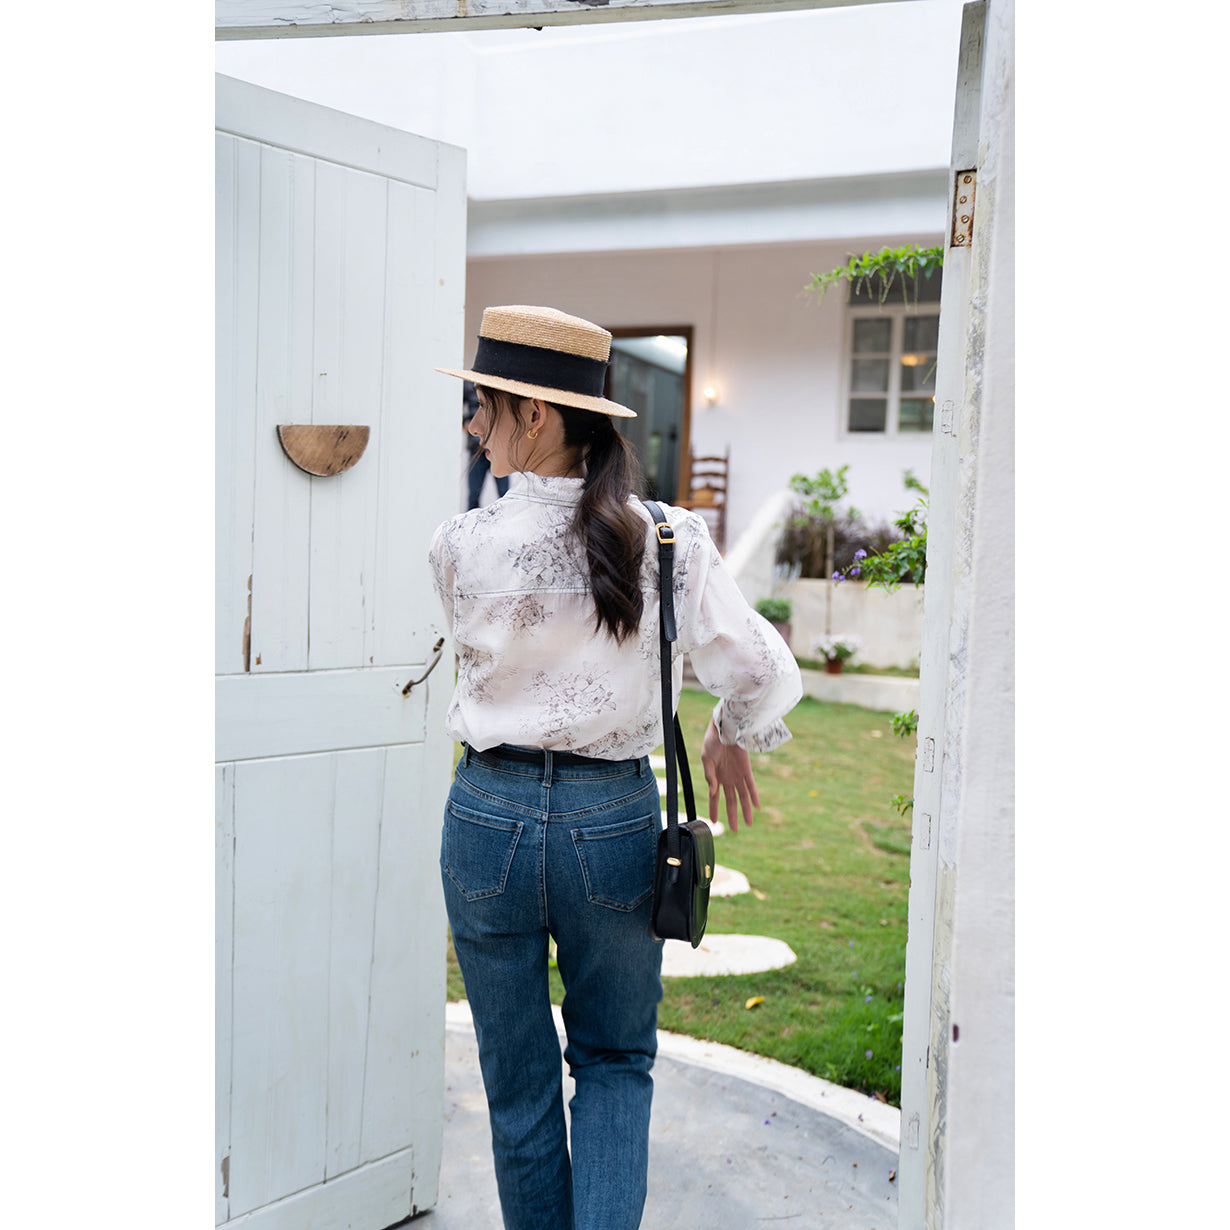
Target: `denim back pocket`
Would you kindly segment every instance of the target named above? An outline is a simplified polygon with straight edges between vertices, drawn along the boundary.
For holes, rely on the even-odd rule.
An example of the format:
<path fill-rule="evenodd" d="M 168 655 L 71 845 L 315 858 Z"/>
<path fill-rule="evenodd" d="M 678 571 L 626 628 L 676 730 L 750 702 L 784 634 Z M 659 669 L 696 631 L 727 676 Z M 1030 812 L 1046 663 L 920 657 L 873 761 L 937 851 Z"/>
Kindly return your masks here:
<path fill-rule="evenodd" d="M 450 800 L 445 817 L 442 861 L 445 872 L 468 901 L 499 895 L 504 891 L 513 856 L 524 825 L 520 822 L 463 810 Z"/>
<path fill-rule="evenodd" d="M 572 838 L 586 886 L 587 898 L 591 903 L 622 911 L 633 911 L 651 895 L 659 818 L 656 814 L 607 825 L 572 829 Z"/>

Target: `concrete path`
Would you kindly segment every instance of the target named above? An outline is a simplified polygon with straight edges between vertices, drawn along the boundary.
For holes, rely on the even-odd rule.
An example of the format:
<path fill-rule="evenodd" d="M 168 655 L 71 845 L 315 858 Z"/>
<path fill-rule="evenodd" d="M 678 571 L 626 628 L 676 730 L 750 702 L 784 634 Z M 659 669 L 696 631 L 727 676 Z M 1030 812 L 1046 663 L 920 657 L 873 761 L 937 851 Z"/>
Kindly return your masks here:
<path fill-rule="evenodd" d="M 781 1224 L 795 1230 L 895 1230 L 897 1219 L 896 1169 L 899 1111 L 781 1064 L 718 1045 L 662 1032 L 655 1066 L 649 1194 L 641 1230 L 749 1230 Z M 439 1204 L 410 1223 L 418 1230 L 501 1230 L 491 1158 L 489 1130 L 473 1032 L 466 1004 L 449 1004 L 447 1013 L 444 1145 Z M 561 1059 L 566 1101 L 573 1086 Z"/>

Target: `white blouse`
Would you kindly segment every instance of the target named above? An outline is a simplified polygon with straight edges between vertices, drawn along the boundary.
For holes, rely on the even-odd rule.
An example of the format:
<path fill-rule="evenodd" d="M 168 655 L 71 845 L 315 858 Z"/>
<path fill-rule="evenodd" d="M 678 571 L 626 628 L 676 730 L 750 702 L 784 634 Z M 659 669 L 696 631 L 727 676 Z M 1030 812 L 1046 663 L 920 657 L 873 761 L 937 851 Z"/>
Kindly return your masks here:
<path fill-rule="evenodd" d="M 658 552 L 650 515 L 638 499 L 629 500 L 646 524 L 647 540 L 641 575 L 644 608 L 638 633 L 619 644 L 605 630 L 597 632 L 584 551 L 569 530 L 584 480 L 513 473 L 506 495 L 485 507 L 456 516 L 438 527 L 428 556 L 459 660 L 458 681 L 445 723 L 448 734 L 480 751 L 501 743 L 569 751 L 600 759 L 629 759 L 647 754 L 662 743 L 661 690 L 658 657 Z M 701 685 L 720 698 L 713 719 L 721 742 L 766 752 L 792 738 L 782 719 L 803 695 L 798 665 L 777 631 L 750 607 L 730 575 L 699 514 L 663 505 L 676 537 L 674 594 L 679 637 L 672 652 L 673 701 L 679 702 L 685 652 Z"/>

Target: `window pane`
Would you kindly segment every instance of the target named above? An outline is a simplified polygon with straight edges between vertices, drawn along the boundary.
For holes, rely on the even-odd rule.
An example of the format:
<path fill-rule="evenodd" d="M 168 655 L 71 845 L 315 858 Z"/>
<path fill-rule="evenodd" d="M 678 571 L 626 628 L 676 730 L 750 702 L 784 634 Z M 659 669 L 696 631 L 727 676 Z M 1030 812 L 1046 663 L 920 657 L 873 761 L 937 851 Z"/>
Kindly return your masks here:
<path fill-rule="evenodd" d="M 900 404 L 898 429 L 902 432 L 913 432 L 930 431 L 932 427 L 934 406 L 932 398 L 902 398 Z"/>
<path fill-rule="evenodd" d="M 859 319 L 854 321 L 853 336 L 853 349 L 855 353 L 886 353 L 890 351 L 891 319 Z"/>
<path fill-rule="evenodd" d="M 849 406 L 849 428 L 851 432 L 864 431 L 881 432 L 885 431 L 887 401 L 883 398 L 851 398 Z"/>
<path fill-rule="evenodd" d="M 901 391 L 934 391 L 935 385 L 936 354 L 910 353 L 902 355 L 901 364 Z"/>
<path fill-rule="evenodd" d="M 888 387 L 889 361 L 885 359 L 855 359 L 852 364 L 852 392 L 886 392 Z"/>
<path fill-rule="evenodd" d="M 911 314 L 905 314 L 904 321 L 903 349 L 907 352 L 914 351 L 936 351 L 938 344 L 938 315 L 923 316 Z"/>

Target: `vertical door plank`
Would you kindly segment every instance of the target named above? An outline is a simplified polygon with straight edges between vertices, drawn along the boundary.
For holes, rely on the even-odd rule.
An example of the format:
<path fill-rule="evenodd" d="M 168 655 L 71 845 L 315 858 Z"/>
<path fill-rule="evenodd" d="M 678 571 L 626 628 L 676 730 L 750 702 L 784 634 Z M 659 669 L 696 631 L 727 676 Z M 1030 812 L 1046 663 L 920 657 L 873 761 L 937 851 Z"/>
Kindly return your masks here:
<path fill-rule="evenodd" d="M 223 134 L 216 135 L 216 312 L 215 513 L 215 672 L 223 675 L 244 672 L 246 660 L 249 579 L 252 571 L 252 529 L 254 474 L 252 412 L 256 386 L 256 320 L 258 293 L 260 146 Z"/>
<path fill-rule="evenodd" d="M 318 163 L 316 173 L 314 247 L 315 286 L 313 301 L 313 386 L 311 421 L 318 424 L 343 423 L 341 387 L 341 337 L 343 305 L 343 234 L 346 223 L 344 201 L 344 169 L 332 163 Z"/>
<path fill-rule="evenodd" d="M 230 1142 L 231 1047 L 232 1011 L 232 944 L 234 812 L 234 765 L 216 765 L 215 778 L 215 1158 L 215 1223 L 220 1224 L 228 1219 L 228 1178 Z"/>
<path fill-rule="evenodd" d="M 415 898 L 416 913 L 412 923 L 423 937 L 414 952 L 415 968 L 413 983 L 420 989 L 414 1011 L 418 1032 L 424 1040 L 415 1070 L 414 1101 L 430 1107 L 441 1101 L 443 1083 L 442 1006 L 445 997 L 447 926 L 439 877 L 438 855 L 445 804 L 452 777 L 453 744 L 443 725 L 454 687 L 450 675 L 437 681 L 434 674 L 427 682 L 427 723 L 424 743 L 416 751 L 420 758 L 418 769 L 412 769 L 414 789 L 415 842 L 425 852 L 426 874 L 420 895 Z M 437 1202 L 443 1125 L 425 1118 L 416 1137 L 414 1197 L 419 1208 L 431 1207 Z"/>
<path fill-rule="evenodd" d="M 259 352 L 255 436 L 256 458 L 256 508 L 254 521 L 251 662 L 253 672 L 300 670 L 307 666 L 308 627 L 307 623 L 309 480 L 283 453 L 276 435 L 277 424 L 295 421 L 291 401 L 295 294 L 311 287 L 311 270 L 295 269 L 295 224 L 311 203 L 310 184 L 296 178 L 295 155 L 265 145 L 261 153 Z"/>
<path fill-rule="evenodd" d="M 437 191 L 433 197 L 430 229 L 434 262 L 429 328 L 434 355 L 454 355 L 458 367 L 462 364 L 464 347 L 473 344 L 473 339 L 464 339 L 466 199 L 465 190 L 465 150 L 441 144 L 437 172 Z M 458 468 L 456 434 L 442 432 L 433 443 L 433 474 L 428 476 L 420 498 L 435 508 L 444 508 L 450 516 L 457 508 Z M 436 420 L 456 422 L 460 412 L 459 381 L 432 371 L 420 387 L 427 412 Z M 429 518 L 420 518 L 416 524 L 417 535 L 406 544 L 411 565 L 424 558 L 435 527 Z M 428 583 L 420 591 L 427 606 L 415 611 L 416 620 L 430 625 L 442 620 L 439 605 Z M 453 359 L 436 359 L 429 366 L 453 366 Z M 435 685 L 446 684 L 451 690 L 451 678 L 447 675 Z M 448 752 L 451 765 L 451 745 Z"/>
<path fill-rule="evenodd" d="M 345 234 L 349 222 L 346 197 L 346 168 L 324 161 L 317 166 L 314 253 L 316 277 L 313 307 L 313 371 L 314 375 L 311 421 L 318 424 L 345 424 L 349 422 L 344 402 L 343 335 L 345 324 Z M 330 604 L 320 584 L 308 596 L 308 609 L 311 622 L 311 667 L 319 667 L 336 662 L 335 625 L 325 608 Z M 311 550 L 317 551 L 317 540 L 339 532 L 327 510 L 328 501 L 317 500 L 313 490 L 313 516 L 321 518 L 314 523 Z M 323 486 L 345 481 L 354 471 L 347 471 L 326 481 Z M 380 442 L 369 440 L 368 453 Z M 370 459 L 365 455 L 359 466 Z M 323 563 L 313 560 L 314 568 Z"/>
<path fill-rule="evenodd" d="M 454 357 L 432 365 L 461 367 L 465 349 L 475 341 L 464 336 L 467 214 L 466 179 L 466 151 L 458 147 L 441 144 L 438 148 L 437 190 L 433 198 L 432 244 L 436 262 L 431 323 L 436 351 Z M 437 373 L 432 372 L 432 386 L 438 385 Z M 456 380 L 449 377 L 439 377 L 445 380 Z"/>
<path fill-rule="evenodd" d="M 406 745 L 387 749 L 380 845 L 380 883 L 376 902 L 371 1001 L 362 1138 L 362 1160 L 366 1162 L 389 1154 L 409 1140 L 414 1142 L 416 1158 L 415 1203 L 422 1209 L 435 1200 L 422 1198 L 420 1183 L 425 1177 L 433 1188 L 438 1174 L 422 1175 L 438 1157 L 443 1089 L 443 1028 L 446 933 L 438 866 L 441 814 L 422 815 L 419 784 L 426 769 L 423 745 Z"/>
<path fill-rule="evenodd" d="M 374 425 L 380 420 L 383 379 L 383 360 L 387 330 L 387 306 L 384 291 L 388 250 L 388 180 L 365 172 L 351 171 L 348 178 L 348 216 L 363 218 L 361 225 L 348 227 L 347 238 L 345 291 L 347 307 L 344 337 L 345 402 L 348 421 Z M 357 588 L 353 597 L 361 639 L 345 649 L 346 661 L 366 666 L 374 664 L 374 632 L 376 613 L 372 589 L 376 568 L 376 524 L 379 503 L 379 461 L 385 442 L 377 438 L 372 459 L 363 474 L 361 557 Z M 357 528 L 360 518 L 352 513 L 351 521 Z"/>
<path fill-rule="evenodd" d="M 390 183 L 388 243 L 384 291 L 387 306 L 381 403 L 380 506 L 376 526 L 376 559 L 373 591 L 376 616 L 372 656 L 378 666 L 428 661 L 442 618 L 426 569 L 427 548 L 435 525 L 421 511 L 431 506 L 454 512 L 461 410 L 461 383 L 433 372 L 434 366 L 447 365 L 438 352 L 430 308 L 434 301 L 435 253 L 430 240 L 434 226 L 435 194 L 400 183 Z M 447 384 L 428 393 L 424 385 L 446 380 Z M 439 499 L 437 485 L 447 486 L 447 497 Z"/>
<path fill-rule="evenodd" d="M 289 327 L 289 344 L 287 414 L 279 423 L 311 423 L 315 372 L 313 367 L 315 314 L 313 304 L 315 271 L 316 209 L 316 177 L 319 164 L 316 159 L 300 154 L 290 156 L 290 173 L 292 181 L 291 248 L 291 297 L 285 306 Z M 302 479 L 310 484 L 309 476 L 303 475 Z"/>
<path fill-rule="evenodd" d="M 235 766 L 234 1024 L 230 1188 L 230 1209 L 232 1217 L 323 1180 L 325 1168 L 329 1006 L 328 961 L 334 764 L 330 755 L 246 761 Z"/>
<path fill-rule="evenodd" d="M 339 261 L 328 282 L 337 292 L 336 312 L 328 314 L 335 336 L 335 375 L 329 386 L 334 396 L 313 408 L 314 422 L 374 425 L 379 417 L 383 338 L 387 213 L 385 180 L 367 173 L 322 165 L 321 174 L 338 178 L 340 191 L 339 234 L 324 237 L 331 258 Z M 331 669 L 369 665 L 374 608 L 370 595 L 374 570 L 379 468 L 378 458 L 384 444 L 377 430 L 357 466 L 331 478 L 312 480 L 310 629 L 309 669 Z"/>
<path fill-rule="evenodd" d="M 383 748 L 337 754 L 330 925 L 328 1119 L 326 1179 L 352 1169 L 359 1164 L 373 941 L 373 929 L 377 884 L 385 752 Z"/>

